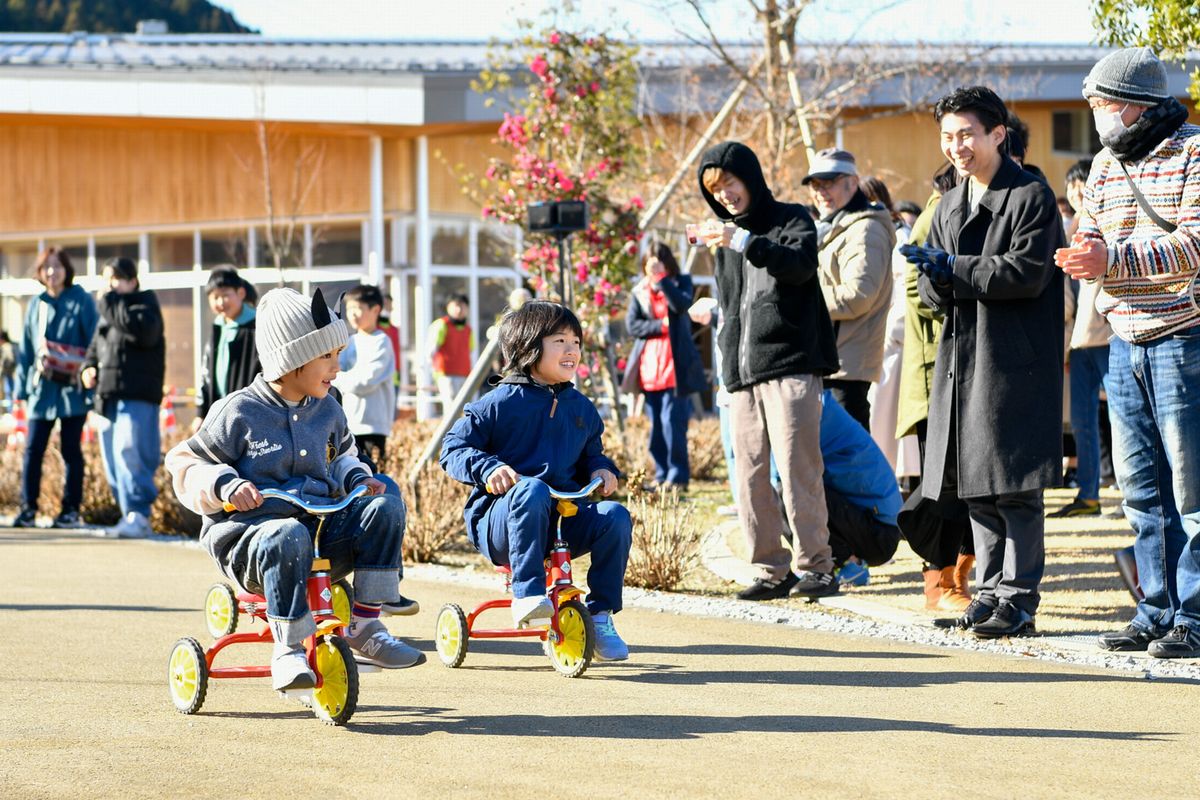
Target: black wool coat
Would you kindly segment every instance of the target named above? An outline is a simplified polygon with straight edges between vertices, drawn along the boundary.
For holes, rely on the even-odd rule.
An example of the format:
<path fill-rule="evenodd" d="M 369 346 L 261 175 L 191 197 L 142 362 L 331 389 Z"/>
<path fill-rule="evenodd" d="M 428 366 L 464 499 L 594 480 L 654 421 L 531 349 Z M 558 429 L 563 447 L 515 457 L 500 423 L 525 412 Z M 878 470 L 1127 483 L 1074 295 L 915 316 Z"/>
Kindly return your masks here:
<path fill-rule="evenodd" d="M 803 374 L 826 376 L 839 371 L 835 332 L 817 277 L 818 267 L 816 226 L 807 210 L 801 205 L 778 202 L 768 188 L 756 156 L 750 148 L 738 142 L 725 142 L 707 150 L 697 170 L 701 193 L 719 219 L 730 220 L 750 233 L 743 254 L 725 247 L 717 250 L 715 274 L 721 318 L 725 321 L 719 337 L 722 381 L 728 391 L 736 391 L 764 381 Z M 703 187 L 703 173 L 712 166 L 734 173 L 745 185 L 752 199 L 745 213 L 734 217 Z"/>
<path fill-rule="evenodd" d="M 922 274 L 918 287 L 923 302 L 947 314 L 938 347 L 930 404 L 922 493 L 935 501 L 946 491 L 956 491 L 960 498 L 982 497 L 1057 486 L 1061 481 L 1064 318 L 1062 274 L 1053 263 L 1054 250 L 1064 245 L 1064 233 L 1054 194 L 1045 183 L 1006 157 L 973 213 L 969 208 L 966 180 L 943 197 L 935 214 L 927 244 L 955 255 L 951 285 L 942 288 Z"/>

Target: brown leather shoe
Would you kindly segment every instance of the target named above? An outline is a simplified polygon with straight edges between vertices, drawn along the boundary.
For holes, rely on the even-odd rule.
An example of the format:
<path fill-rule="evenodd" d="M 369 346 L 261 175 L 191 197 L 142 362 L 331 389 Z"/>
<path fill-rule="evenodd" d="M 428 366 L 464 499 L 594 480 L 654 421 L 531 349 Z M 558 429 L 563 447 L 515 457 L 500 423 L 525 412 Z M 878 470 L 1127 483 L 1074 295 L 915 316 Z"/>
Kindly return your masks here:
<path fill-rule="evenodd" d="M 925 610 L 938 610 L 943 591 L 941 586 L 942 580 L 943 570 L 933 569 L 925 569 L 923 572 L 924 584 Z"/>
<path fill-rule="evenodd" d="M 938 606 L 941 610 L 960 612 L 964 611 L 970 603 L 971 597 L 969 580 L 971 571 L 974 565 L 975 559 L 974 555 L 964 555 L 960 554 L 954 567 L 948 567 L 950 587 L 945 588 Z"/>

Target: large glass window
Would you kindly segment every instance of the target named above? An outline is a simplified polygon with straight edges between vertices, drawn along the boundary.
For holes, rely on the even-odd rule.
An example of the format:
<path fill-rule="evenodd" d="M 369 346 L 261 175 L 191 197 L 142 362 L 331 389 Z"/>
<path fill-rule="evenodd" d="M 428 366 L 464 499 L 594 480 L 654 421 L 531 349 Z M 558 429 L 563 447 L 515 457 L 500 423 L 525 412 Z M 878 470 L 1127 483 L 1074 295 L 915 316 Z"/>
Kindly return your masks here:
<path fill-rule="evenodd" d="M 478 299 L 478 319 L 481 330 L 485 331 L 490 327 L 499 323 L 500 319 L 508 308 L 508 296 L 517 285 L 515 279 L 489 278 L 481 278 L 479 282 Z M 477 337 L 481 348 L 484 341 L 482 337 Z"/>
<path fill-rule="evenodd" d="M 109 259 L 127 257 L 137 263 L 139 256 L 139 245 L 137 241 L 121 240 L 96 240 L 95 245 L 96 273 L 101 273 L 105 264 Z M 75 268 L 79 269 L 78 263 Z"/>
<path fill-rule="evenodd" d="M 314 225 L 312 229 L 313 243 L 312 266 L 357 266 L 363 264 L 362 241 L 362 227 L 360 223 L 354 223 L 318 226 Z"/>
<path fill-rule="evenodd" d="M 498 266 L 505 267 L 514 265 L 516 244 L 515 237 L 509 233 L 493 227 L 480 227 L 477 234 L 478 264 L 482 266 Z"/>
<path fill-rule="evenodd" d="M 463 223 L 438 223 L 433 225 L 432 248 L 432 264 L 466 266 L 469 262 L 469 240 L 467 226 Z"/>
<path fill-rule="evenodd" d="M 274 248 L 265 228 L 256 228 L 256 263 L 258 267 L 272 268 L 276 266 L 274 252 L 278 251 L 280 258 L 279 267 L 290 268 L 304 266 L 304 233 L 302 224 L 296 224 L 289 234 L 286 224 L 280 224 L 274 227 Z"/>
<path fill-rule="evenodd" d="M 11 243 L 0 246 L 0 274 L 7 278 L 28 278 L 33 277 L 38 253 L 36 243 Z"/>
<path fill-rule="evenodd" d="M 1052 146 L 1056 153 L 1080 156 L 1089 156 L 1098 153 L 1102 147 L 1089 109 L 1074 109 L 1066 111 L 1056 111 L 1052 113 Z"/>
<path fill-rule="evenodd" d="M 192 234 L 179 234 L 159 235 L 151 235 L 150 258 L 152 271 L 176 271 L 191 270 L 194 264 L 193 239 Z"/>
<path fill-rule="evenodd" d="M 201 233 L 201 263 L 203 268 L 210 269 L 219 265 L 231 265 L 241 268 L 247 265 L 247 235 L 245 229 L 207 230 Z"/>

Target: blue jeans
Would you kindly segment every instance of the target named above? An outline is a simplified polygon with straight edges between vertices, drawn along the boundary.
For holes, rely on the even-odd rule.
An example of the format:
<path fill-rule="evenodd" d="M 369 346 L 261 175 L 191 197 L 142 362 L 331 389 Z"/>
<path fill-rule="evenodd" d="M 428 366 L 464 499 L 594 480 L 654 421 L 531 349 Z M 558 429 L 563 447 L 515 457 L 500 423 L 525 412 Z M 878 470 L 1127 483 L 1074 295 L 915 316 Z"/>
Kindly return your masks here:
<path fill-rule="evenodd" d="M 489 509 L 482 523 L 487 537 L 488 556 L 496 565 L 511 565 L 513 597 L 517 598 L 544 595 L 546 577 L 544 562 L 550 548 L 553 529 L 558 517 L 548 484 L 536 478 L 523 478 L 510 490 L 496 499 Z M 622 590 L 632 535 L 632 523 L 628 511 L 617 502 L 604 501 L 597 503 L 579 502 L 577 515 L 562 520 L 562 534 L 573 557 L 591 552 L 592 556 L 587 578 L 588 589 L 587 604 L 591 612 L 609 611 L 616 613 L 622 609 Z"/>
<path fill-rule="evenodd" d="M 78 512 L 82 503 L 84 468 L 81 441 L 86 415 L 58 418 L 60 430 L 60 450 L 65 466 L 64 492 L 61 508 L 63 513 Z M 29 437 L 23 460 L 22 501 L 22 510 L 36 510 L 38 506 L 44 457 L 55 423 L 54 419 L 29 419 Z"/>
<path fill-rule="evenodd" d="M 1135 533 L 1135 556 L 1144 600 L 1139 603 L 1133 625 L 1158 634 L 1180 623 L 1200 632 L 1200 413 L 1200 325 L 1141 345 L 1128 343 L 1118 337 L 1111 339 L 1108 395 L 1113 430 L 1114 464 L 1118 483 L 1124 496 L 1124 512 Z"/>
<path fill-rule="evenodd" d="M 1100 477 L 1100 450 L 1099 391 L 1102 385 L 1108 393 L 1109 346 L 1074 349 L 1070 351 L 1069 385 L 1070 389 L 1070 420 L 1076 447 L 1078 492 L 1077 499 L 1098 501 Z"/>
<path fill-rule="evenodd" d="M 139 400 L 109 399 L 104 403 L 104 416 L 111 424 L 100 433 L 101 454 L 106 477 L 122 513 L 136 512 L 148 518 L 157 493 L 154 479 L 156 469 L 162 458 L 157 405 Z"/>
<path fill-rule="evenodd" d="M 298 645 L 316 630 L 307 602 L 307 581 L 314 555 L 313 536 L 317 523 L 315 518 L 306 516 L 298 518 L 276 518 L 252 525 L 225 557 L 234 566 L 243 587 L 266 597 L 268 622 L 276 642 Z M 321 536 L 321 555 L 331 561 L 331 578 L 336 581 L 353 572 L 354 600 L 367 604 L 382 604 L 398 597 L 398 571 L 405 520 L 405 506 L 398 496 L 386 495 L 360 498 L 343 511 L 328 518 Z"/>
<path fill-rule="evenodd" d="M 690 477 L 687 444 L 687 430 L 690 413 L 690 399 L 686 396 L 678 396 L 673 389 L 644 392 L 646 410 L 651 422 L 650 451 L 655 464 L 657 482 L 681 485 L 688 485 Z"/>
<path fill-rule="evenodd" d="M 735 478 L 733 447 L 729 408 L 717 406 L 722 444 L 727 468 L 728 480 L 732 501 L 735 506 L 738 501 L 737 485 Z"/>

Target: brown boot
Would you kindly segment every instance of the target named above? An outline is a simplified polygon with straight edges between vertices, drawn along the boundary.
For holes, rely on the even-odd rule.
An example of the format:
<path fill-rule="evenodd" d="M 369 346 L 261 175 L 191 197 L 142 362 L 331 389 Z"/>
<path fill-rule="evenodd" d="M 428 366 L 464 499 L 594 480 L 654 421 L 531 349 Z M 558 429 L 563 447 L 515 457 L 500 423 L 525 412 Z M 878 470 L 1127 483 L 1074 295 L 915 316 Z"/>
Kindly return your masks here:
<path fill-rule="evenodd" d="M 923 572 L 924 584 L 925 610 L 938 610 L 943 591 L 941 583 L 942 570 L 934 569 L 925 569 Z"/>
<path fill-rule="evenodd" d="M 944 588 L 939 607 L 948 611 L 963 611 L 970 604 L 971 596 L 969 581 L 971 571 L 974 565 L 975 559 L 974 555 L 959 555 L 955 566 L 947 569 L 950 585 Z"/>

